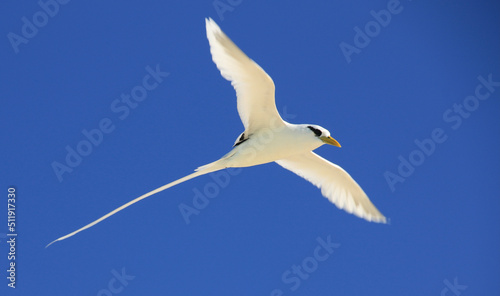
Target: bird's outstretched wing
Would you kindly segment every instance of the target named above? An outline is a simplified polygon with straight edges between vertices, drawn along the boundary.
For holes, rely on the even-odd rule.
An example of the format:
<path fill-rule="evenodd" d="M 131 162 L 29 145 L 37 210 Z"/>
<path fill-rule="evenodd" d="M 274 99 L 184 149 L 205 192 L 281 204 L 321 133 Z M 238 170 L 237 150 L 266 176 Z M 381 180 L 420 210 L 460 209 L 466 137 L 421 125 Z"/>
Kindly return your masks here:
<path fill-rule="evenodd" d="M 222 76 L 231 83 L 236 91 L 238 112 L 248 135 L 261 128 L 278 127 L 285 125 L 277 110 L 275 103 L 275 88 L 274 83 L 269 75 L 256 63 L 252 60 L 231 41 L 228 37 L 212 19 L 208 18 L 206 21 L 206 30 L 208 39 L 213 60 L 220 71 Z"/>
<path fill-rule="evenodd" d="M 322 194 L 339 208 L 369 221 L 386 223 L 386 219 L 372 203 L 361 188 L 349 174 L 340 167 L 319 156 L 313 152 L 306 152 L 276 162 L 283 167 L 306 179 L 322 190 Z"/>

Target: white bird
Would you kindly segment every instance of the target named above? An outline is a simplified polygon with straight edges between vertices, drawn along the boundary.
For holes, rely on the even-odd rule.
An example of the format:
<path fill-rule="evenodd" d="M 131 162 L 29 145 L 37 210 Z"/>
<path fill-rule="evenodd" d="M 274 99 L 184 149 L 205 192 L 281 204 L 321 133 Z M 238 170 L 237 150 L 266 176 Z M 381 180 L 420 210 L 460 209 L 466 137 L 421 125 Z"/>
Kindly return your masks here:
<path fill-rule="evenodd" d="M 50 243 L 47 247 L 57 241 L 61 241 L 89 228 L 107 218 L 137 202 L 152 195 L 193 178 L 230 167 L 247 167 L 272 162 L 276 163 L 302 177 L 321 189 L 322 194 L 339 208 L 369 221 L 386 223 L 386 219 L 372 203 L 361 188 L 348 173 L 338 166 L 319 156 L 311 151 L 325 144 L 341 147 L 339 143 L 331 136 L 329 131 L 317 125 L 307 124 L 292 124 L 283 120 L 277 110 L 275 103 L 275 87 L 272 79 L 263 69 L 235 45 L 212 19 L 208 18 L 206 22 L 206 31 L 213 60 L 224 78 L 230 81 L 236 92 L 238 112 L 245 128 L 244 132 L 238 137 L 231 151 L 218 160 L 198 168 L 191 174 L 149 192 L 125 204 L 83 227 Z"/>

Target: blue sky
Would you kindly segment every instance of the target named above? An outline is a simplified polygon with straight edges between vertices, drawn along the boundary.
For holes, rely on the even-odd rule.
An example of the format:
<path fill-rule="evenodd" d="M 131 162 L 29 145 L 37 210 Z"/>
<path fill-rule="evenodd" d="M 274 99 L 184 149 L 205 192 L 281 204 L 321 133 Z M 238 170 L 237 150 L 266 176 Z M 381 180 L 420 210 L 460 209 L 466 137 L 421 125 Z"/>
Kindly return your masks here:
<path fill-rule="evenodd" d="M 492 1 L 329 1 L 315 2 L 219 1 L 63 2 L 45 0 L 3 2 L 0 21 L 2 44 L 0 131 L 1 141 L 0 264 L 2 275 L 1 295 L 452 295 L 493 295 L 499 293 L 500 257 L 500 157 L 498 152 L 500 129 L 500 43 L 499 4 Z M 197 167 L 217 159 L 227 152 L 243 129 L 236 110 L 235 92 L 212 63 L 203 18 L 212 17 L 231 38 L 275 80 L 277 107 L 291 123 L 314 123 L 329 129 L 343 147 L 321 147 L 315 152 L 346 169 L 364 189 L 374 203 L 391 221 L 391 225 L 372 224 L 335 208 L 311 184 L 273 163 L 196 178 L 149 198 L 74 237 L 44 249 L 49 242 L 84 225 L 141 194 L 190 173 Z M 16 289 L 8 288 L 7 199 L 10 186 L 16 189 Z M 196 194 L 208 195 L 207 202 L 186 220 L 178 209 L 181 204 L 193 207 Z M 66 169 L 55 173 L 55 162 Z"/>

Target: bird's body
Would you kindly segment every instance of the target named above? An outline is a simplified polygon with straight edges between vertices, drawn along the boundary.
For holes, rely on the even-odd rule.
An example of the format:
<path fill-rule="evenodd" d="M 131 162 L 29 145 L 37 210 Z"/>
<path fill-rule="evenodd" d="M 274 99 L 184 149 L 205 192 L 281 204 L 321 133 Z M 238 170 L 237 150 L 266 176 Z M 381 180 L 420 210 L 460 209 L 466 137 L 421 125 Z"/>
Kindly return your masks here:
<path fill-rule="evenodd" d="M 213 20 L 207 18 L 206 23 L 207 35 L 213 60 L 221 72 L 222 76 L 231 82 L 236 91 L 237 97 L 237 109 L 246 130 L 237 138 L 232 150 L 220 159 L 200 167 L 193 173 L 149 192 L 127 203 L 96 220 L 77 230 L 50 243 L 63 240 L 87 229 L 131 205 L 149 196 L 196 177 L 230 167 L 247 167 L 274 162 L 304 178 L 320 188 L 323 195 L 338 207 L 369 221 L 386 223 L 386 219 L 371 202 L 361 188 L 348 173 L 338 166 L 320 157 L 312 151 L 324 144 L 340 147 L 339 143 L 332 138 L 329 131 L 317 125 L 307 124 L 292 124 L 284 121 L 280 116 L 276 108 L 274 95 L 275 89 L 274 83 L 267 73 L 257 64 L 243 53 L 221 30 Z"/>
<path fill-rule="evenodd" d="M 293 155 L 313 150 L 325 144 L 319 140 L 311 137 L 311 130 L 304 125 L 297 125 L 284 122 L 284 125 L 262 129 L 249 136 L 238 144 L 238 140 L 230 152 L 226 156 L 226 167 L 246 167 L 273 162 L 280 159 L 284 159 Z"/>

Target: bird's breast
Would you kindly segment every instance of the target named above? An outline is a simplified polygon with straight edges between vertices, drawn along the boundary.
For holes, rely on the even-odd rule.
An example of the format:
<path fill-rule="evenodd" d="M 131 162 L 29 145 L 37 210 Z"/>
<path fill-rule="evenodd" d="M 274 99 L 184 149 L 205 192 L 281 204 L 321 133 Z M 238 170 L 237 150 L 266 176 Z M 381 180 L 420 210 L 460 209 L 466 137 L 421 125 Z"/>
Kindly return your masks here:
<path fill-rule="evenodd" d="M 228 167 L 247 167 L 271 162 L 289 157 L 298 154 L 313 150 L 321 146 L 321 142 L 317 141 L 305 134 L 286 128 L 276 130 L 270 129 L 264 129 L 254 134 L 250 135 L 248 139 L 237 146 L 233 148 L 232 155 L 228 160 Z"/>

